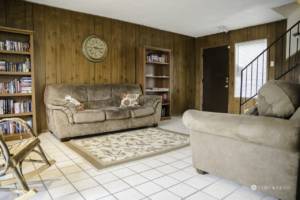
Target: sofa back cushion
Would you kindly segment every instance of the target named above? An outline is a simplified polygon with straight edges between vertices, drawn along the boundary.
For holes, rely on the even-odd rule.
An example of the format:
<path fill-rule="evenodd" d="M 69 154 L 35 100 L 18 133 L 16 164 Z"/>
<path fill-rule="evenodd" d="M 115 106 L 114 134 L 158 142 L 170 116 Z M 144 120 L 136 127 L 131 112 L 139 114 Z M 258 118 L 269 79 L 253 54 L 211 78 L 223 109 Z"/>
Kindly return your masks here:
<path fill-rule="evenodd" d="M 290 117 L 296 110 L 300 105 L 300 84 L 283 81 L 274 80 L 268 82 L 260 89 L 258 93 L 257 106 L 259 115 L 286 118 Z"/>
<path fill-rule="evenodd" d="M 64 105 L 66 103 L 65 98 L 66 95 L 70 95 L 73 99 L 74 98 L 80 102 L 85 102 L 88 100 L 86 90 L 86 85 L 63 84 L 49 84 L 51 85 L 47 85 L 44 95 L 44 100 L 46 104 L 60 105 Z"/>
<path fill-rule="evenodd" d="M 86 86 L 87 90 L 88 99 L 89 103 L 91 101 L 99 101 L 108 100 L 112 98 L 112 85 L 106 84 L 98 84 L 94 85 L 90 85 Z"/>
<path fill-rule="evenodd" d="M 44 100 L 46 104 L 63 105 L 67 102 L 64 99 L 66 95 L 69 95 L 82 103 L 88 108 L 95 109 L 105 107 L 110 107 L 112 106 L 119 107 L 121 99 L 124 94 L 132 93 L 137 94 L 143 94 L 140 86 L 136 84 L 104 84 L 88 85 L 66 84 L 51 84 L 46 87 L 44 96 Z"/>

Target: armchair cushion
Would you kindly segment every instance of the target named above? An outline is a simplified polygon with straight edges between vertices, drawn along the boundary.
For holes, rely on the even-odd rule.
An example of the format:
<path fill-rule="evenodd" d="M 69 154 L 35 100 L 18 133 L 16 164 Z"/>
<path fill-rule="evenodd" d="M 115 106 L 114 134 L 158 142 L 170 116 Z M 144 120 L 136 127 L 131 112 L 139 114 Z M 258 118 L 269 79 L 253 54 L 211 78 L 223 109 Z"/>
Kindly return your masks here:
<path fill-rule="evenodd" d="M 229 114 L 206 112 L 201 112 L 194 110 L 189 110 L 184 113 L 183 117 L 183 121 L 186 127 L 194 131 L 200 132 L 204 134 L 211 134 L 223 137 L 230 138 L 235 140 L 247 142 L 251 142 L 257 144 L 281 149 L 291 151 L 295 151 L 299 152 L 299 134 L 300 124 L 296 122 L 289 120 L 260 116 Z"/>
<path fill-rule="evenodd" d="M 259 115 L 286 118 L 290 117 L 300 105 L 300 84 L 293 83 L 285 81 L 270 81 L 265 84 L 261 88 L 258 93 L 258 109 Z"/>
<path fill-rule="evenodd" d="M 105 113 L 101 110 L 85 110 L 81 111 L 73 113 L 74 124 L 75 123 L 89 123 L 100 122 L 105 120 Z"/>

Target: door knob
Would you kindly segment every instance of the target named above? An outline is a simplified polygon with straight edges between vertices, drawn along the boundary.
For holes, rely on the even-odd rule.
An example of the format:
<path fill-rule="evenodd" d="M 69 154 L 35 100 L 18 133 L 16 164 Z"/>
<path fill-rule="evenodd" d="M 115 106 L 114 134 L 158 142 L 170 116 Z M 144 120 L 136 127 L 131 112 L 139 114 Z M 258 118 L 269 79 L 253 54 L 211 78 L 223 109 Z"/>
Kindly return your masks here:
<path fill-rule="evenodd" d="M 226 88 L 228 88 L 228 85 L 223 86 Z"/>
<path fill-rule="evenodd" d="M 229 77 L 226 77 L 226 78 L 225 82 L 228 83 L 229 81 Z"/>

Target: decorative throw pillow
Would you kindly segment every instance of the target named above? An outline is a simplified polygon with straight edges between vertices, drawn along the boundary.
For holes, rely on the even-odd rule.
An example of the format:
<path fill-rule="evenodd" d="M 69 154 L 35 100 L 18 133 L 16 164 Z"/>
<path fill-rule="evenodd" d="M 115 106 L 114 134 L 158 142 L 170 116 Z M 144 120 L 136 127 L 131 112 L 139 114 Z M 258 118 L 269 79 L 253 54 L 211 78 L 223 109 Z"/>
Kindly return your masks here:
<path fill-rule="evenodd" d="M 267 82 L 258 92 L 257 106 L 259 115 L 286 118 L 290 117 L 300 105 L 300 84 L 293 83 L 285 81 L 273 81 L 275 80 Z"/>
<path fill-rule="evenodd" d="M 121 108 L 130 107 L 135 107 L 139 106 L 138 100 L 140 95 L 141 94 L 125 94 L 122 99 L 121 102 L 120 108 L 121 106 Z"/>
<path fill-rule="evenodd" d="M 80 111 L 84 110 L 84 104 L 83 104 L 76 99 L 70 96 L 71 95 L 66 95 L 65 98 L 66 101 L 74 105 L 76 110 L 76 111 Z"/>

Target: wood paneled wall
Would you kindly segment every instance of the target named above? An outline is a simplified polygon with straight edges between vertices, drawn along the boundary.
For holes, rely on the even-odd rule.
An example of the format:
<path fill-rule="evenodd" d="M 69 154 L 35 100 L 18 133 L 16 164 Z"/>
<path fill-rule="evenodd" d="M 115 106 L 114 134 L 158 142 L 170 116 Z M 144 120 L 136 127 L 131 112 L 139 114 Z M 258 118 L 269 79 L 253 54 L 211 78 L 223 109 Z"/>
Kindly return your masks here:
<path fill-rule="evenodd" d="M 194 38 L 129 23 L 111 19 L 66 10 L 15 0 L 0 0 L 0 25 L 4 26 L 34 30 L 35 62 L 36 70 L 37 122 L 39 131 L 47 129 L 45 112 L 45 108 L 43 102 L 43 92 L 46 85 L 53 83 L 85 83 L 89 84 L 102 83 L 136 83 L 137 56 L 137 48 L 146 45 L 171 49 L 173 54 L 173 88 L 172 92 L 173 103 L 172 108 L 173 114 L 180 114 L 188 108 L 194 108 L 194 83 L 195 57 L 194 53 L 195 45 L 195 40 Z M 104 62 L 95 64 L 88 61 L 81 53 L 81 44 L 84 38 L 92 34 L 96 34 L 103 38 L 107 43 L 109 48 L 107 57 Z"/>
<path fill-rule="evenodd" d="M 230 46 L 230 57 L 229 112 L 234 113 L 238 111 L 238 99 L 233 98 L 234 84 L 234 43 L 239 42 L 267 38 L 269 43 L 276 39 L 280 34 L 286 30 L 286 21 L 281 21 L 232 31 L 198 38 L 197 39 L 126 22 L 45 6 L 30 3 L 18 0 L 0 0 L 0 25 L 11 27 L 34 30 L 35 57 L 37 109 L 38 131 L 47 129 L 45 109 L 43 102 L 43 94 L 45 86 L 52 83 L 85 83 L 89 84 L 102 83 L 137 83 L 137 72 L 137 49 L 145 45 L 171 49 L 173 54 L 172 95 L 173 102 L 172 109 L 173 114 L 180 114 L 189 108 L 202 109 L 202 72 L 203 66 L 202 55 L 203 49 L 213 47 L 225 45 Z M 109 49 L 107 57 L 102 63 L 91 63 L 81 54 L 81 44 L 84 38 L 92 34 L 97 34 L 107 42 Z M 269 79 L 275 74 L 270 67 L 269 72 Z"/>
<path fill-rule="evenodd" d="M 235 59 L 234 51 L 234 47 L 235 43 L 266 38 L 267 38 L 269 44 L 277 38 L 286 31 L 286 20 L 282 20 L 284 21 L 280 21 L 261 25 L 245 28 L 228 32 L 229 33 L 223 33 L 202 37 L 196 39 L 196 72 L 195 103 L 195 108 L 202 110 L 202 96 L 203 98 L 202 87 L 203 87 L 202 82 L 203 61 L 202 57 L 203 49 L 208 48 L 220 46 L 228 45 L 230 49 L 229 54 L 229 100 L 228 111 L 231 113 L 239 113 L 239 99 L 234 98 L 234 76 L 235 64 L 234 57 Z M 274 77 L 274 68 L 268 68 L 268 78 L 271 79 Z M 271 56 L 271 60 L 275 60 L 274 59 L 276 52 L 272 52 Z"/>

